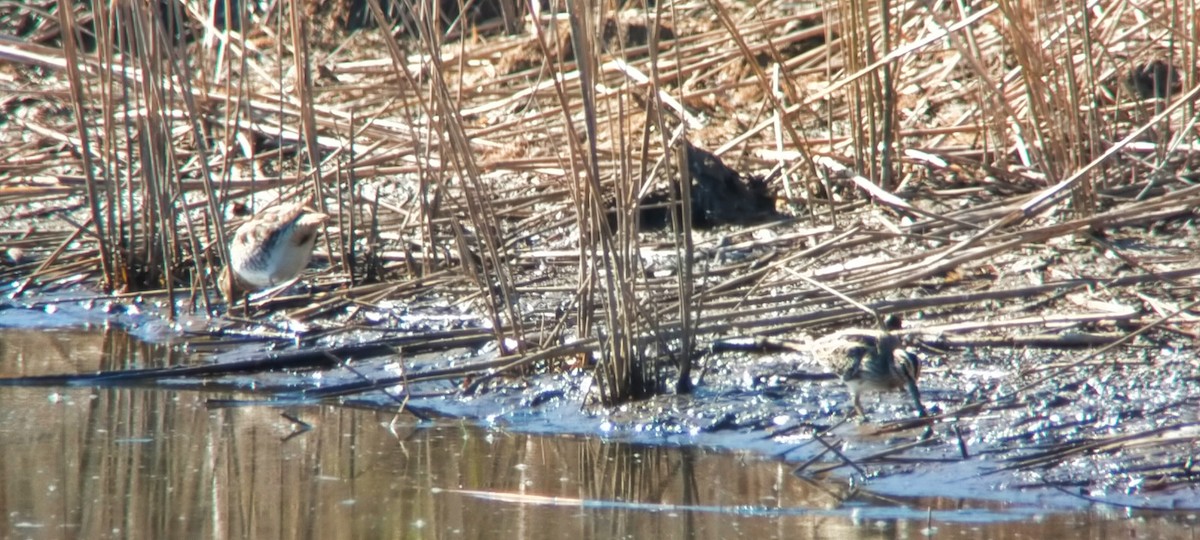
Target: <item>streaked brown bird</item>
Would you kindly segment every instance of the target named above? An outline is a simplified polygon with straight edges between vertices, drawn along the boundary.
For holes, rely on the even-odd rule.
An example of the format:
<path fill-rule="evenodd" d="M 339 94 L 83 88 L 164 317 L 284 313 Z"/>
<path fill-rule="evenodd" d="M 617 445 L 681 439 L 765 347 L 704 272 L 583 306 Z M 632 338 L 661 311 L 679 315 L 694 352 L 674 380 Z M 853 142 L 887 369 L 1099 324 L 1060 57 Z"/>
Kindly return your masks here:
<path fill-rule="evenodd" d="M 219 286 L 230 308 L 247 293 L 261 290 L 280 285 L 297 277 L 307 266 L 311 259 L 319 226 L 329 219 L 327 215 L 308 208 L 306 202 L 277 206 L 262 211 L 243 223 L 236 231 L 229 247 L 230 263 L 221 271 Z"/>
<path fill-rule="evenodd" d="M 863 391 L 884 391 L 902 388 L 908 392 L 920 417 L 926 416 L 926 411 L 921 402 L 917 382 L 920 370 L 919 360 L 915 354 L 903 348 L 899 338 L 887 331 L 863 329 L 848 329 L 830 335 L 813 342 L 810 348 L 817 360 L 839 376 L 851 393 L 854 407 L 859 415 L 866 416 L 861 406 L 860 395 Z"/>

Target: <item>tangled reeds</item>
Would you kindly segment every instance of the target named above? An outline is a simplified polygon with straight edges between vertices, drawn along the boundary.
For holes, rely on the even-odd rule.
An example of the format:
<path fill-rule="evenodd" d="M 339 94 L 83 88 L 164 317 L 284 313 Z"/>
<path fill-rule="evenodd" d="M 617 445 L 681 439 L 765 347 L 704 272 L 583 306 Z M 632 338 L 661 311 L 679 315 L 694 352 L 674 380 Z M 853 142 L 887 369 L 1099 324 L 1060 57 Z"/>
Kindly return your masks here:
<path fill-rule="evenodd" d="M 597 358 L 602 401 L 611 404 L 690 384 L 701 343 L 726 334 L 777 335 L 849 322 L 864 313 L 805 280 L 814 280 L 881 313 L 905 312 L 952 320 L 1015 321 L 1048 329 L 1063 316 L 1124 333 L 1193 295 L 1200 266 L 1193 238 L 1198 160 L 1196 2 L 988 3 L 838 0 L 798 9 L 795 2 L 599 3 L 565 2 L 519 16 L 526 7 L 497 1 L 503 25 L 462 17 L 448 26 L 438 10 L 411 10 L 401 22 L 375 0 L 364 10 L 375 26 L 344 33 L 312 18 L 320 4 L 281 3 L 262 13 L 254 3 L 222 6 L 242 10 L 238 27 L 219 24 L 208 3 L 58 3 L 9 4 L 0 9 L 5 154 L 0 189 L 6 222 L 2 276 L 22 292 L 98 282 L 111 291 L 175 299 L 169 307 L 219 314 L 214 286 L 228 246 L 230 206 L 315 197 L 316 209 L 333 217 L 319 237 L 316 295 L 287 310 L 291 319 L 323 318 L 345 325 L 395 323 L 395 306 L 461 305 L 491 336 L 505 361 L 479 371 L 534 365 L 532 360 L 586 354 Z M 710 149 L 744 180 L 761 173 L 787 219 L 695 229 L 689 146 Z M 657 189 L 676 224 L 660 232 L 638 231 L 639 209 Z M 1191 312 L 1162 325 L 1181 335 L 1196 336 Z M 1099 289 L 1093 304 L 1077 310 L 1054 302 Z M 1122 233 L 1131 229 L 1149 248 L 1132 247 Z"/>

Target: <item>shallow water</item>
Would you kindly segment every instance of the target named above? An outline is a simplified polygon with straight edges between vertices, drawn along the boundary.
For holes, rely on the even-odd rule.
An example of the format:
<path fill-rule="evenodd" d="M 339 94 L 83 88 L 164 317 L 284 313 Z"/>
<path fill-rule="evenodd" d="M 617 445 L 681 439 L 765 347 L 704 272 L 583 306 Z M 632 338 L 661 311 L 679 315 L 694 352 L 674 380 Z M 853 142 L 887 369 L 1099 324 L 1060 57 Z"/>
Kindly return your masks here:
<path fill-rule="evenodd" d="M 918 538 L 928 534 L 945 538 L 1027 537 L 1032 538 L 1200 538 L 1197 515 L 1185 513 L 1137 513 L 1097 506 L 1075 513 L 1042 513 L 1035 508 L 963 499 L 881 497 L 837 481 L 815 484 L 791 475 L 794 465 L 747 454 L 694 447 L 645 446 L 584 437 L 531 435 L 476 427 L 465 422 L 420 423 L 406 415 L 331 406 L 229 406 L 222 398 L 253 400 L 254 396 L 131 388 L 0 388 L 0 538 L 565 538 Z M 170 347 L 143 344 L 118 331 L 0 330 L 0 376 L 87 372 L 104 368 L 179 363 Z"/>

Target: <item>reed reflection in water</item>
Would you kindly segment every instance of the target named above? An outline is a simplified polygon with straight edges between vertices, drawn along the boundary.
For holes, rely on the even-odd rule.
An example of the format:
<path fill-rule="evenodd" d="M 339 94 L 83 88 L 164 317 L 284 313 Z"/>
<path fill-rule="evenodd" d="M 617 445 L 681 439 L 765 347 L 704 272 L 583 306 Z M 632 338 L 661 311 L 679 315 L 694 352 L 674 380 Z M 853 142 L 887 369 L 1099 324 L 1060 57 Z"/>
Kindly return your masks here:
<path fill-rule="evenodd" d="M 635 445 L 568 436 L 539 436 L 482 429 L 458 422 L 419 426 L 403 415 L 330 406 L 287 407 L 209 407 L 209 400 L 218 394 L 130 388 L 0 388 L 0 538 L 505 538 L 509 539 L 672 538 L 862 538 L 921 537 L 928 508 L 940 533 L 979 538 L 1022 533 L 1034 537 L 1092 537 L 1128 533 L 1129 521 L 1122 516 L 1087 513 L 1049 515 L 1037 522 L 959 523 L 941 521 L 970 507 L 982 517 L 999 515 L 982 503 L 945 500 L 897 501 L 839 491 L 838 484 L 810 484 L 791 476 L 792 464 L 703 449 Z M 155 350 L 90 343 L 76 335 L 68 347 L 47 347 L 45 333 L 26 344 L 10 332 L 0 332 L 0 371 L 19 364 L 36 352 L 66 355 L 61 361 L 83 369 L 98 362 L 78 357 L 120 350 L 132 355 L 155 354 Z M 1185 533 L 1195 526 L 1183 519 L 1154 518 L 1150 525 L 1159 535 Z"/>
<path fill-rule="evenodd" d="M 550 438 L 490 432 L 459 425 L 388 428 L 390 414 L 333 407 L 289 409 L 314 429 L 296 435 L 299 425 L 266 407 L 208 409 L 203 394 L 154 390 L 9 388 L 0 392 L 0 443 L 5 536 L 100 538 L 358 538 L 416 536 L 562 538 L 565 532 L 599 539 L 661 528 L 669 539 L 707 528 L 709 538 L 730 537 L 738 522 L 717 513 L 670 510 L 674 505 L 762 504 L 725 491 L 737 483 L 707 483 L 703 489 L 686 473 L 695 454 L 569 438 Z M 653 501 L 642 511 L 618 503 Z"/>

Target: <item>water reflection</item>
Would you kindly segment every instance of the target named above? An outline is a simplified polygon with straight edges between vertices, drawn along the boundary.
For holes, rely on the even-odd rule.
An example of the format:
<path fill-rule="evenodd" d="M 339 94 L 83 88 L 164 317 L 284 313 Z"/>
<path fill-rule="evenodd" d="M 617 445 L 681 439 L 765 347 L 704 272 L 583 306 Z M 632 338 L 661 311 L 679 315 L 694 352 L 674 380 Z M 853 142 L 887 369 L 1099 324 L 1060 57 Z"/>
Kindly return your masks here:
<path fill-rule="evenodd" d="M 133 338 L 123 331 L 109 326 L 99 330 L 59 329 L 21 330 L 7 329 L 0 326 L 0 377 L 14 377 L 68 374 L 83 374 L 112 370 L 167 367 L 187 363 L 187 355 L 178 348 L 166 345 L 147 343 Z"/>
<path fill-rule="evenodd" d="M 791 476 L 792 465 L 697 448 L 648 447 L 575 437 L 546 437 L 479 429 L 460 422 L 423 427 L 389 413 L 334 407 L 213 407 L 209 400 L 218 394 L 123 388 L 0 388 L 0 536 L 18 538 L 511 538 L 515 539 L 666 538 L 916 538 L 935 525 L 938 535 L 985 537 L 1023 534 L 1033 537 L 1128 536 L 1131 530 L 1156 536 L 1189 535 L 1196 523 L 1182 516 L 1134 519 L 1100 513 L 1060 514 L 1022 522 L 963 523 L 950 520 L 965 502 L 944 500 L 897 501 L 845 493 L 844 486 L 807 483 Z M 89 370 L 104 362 L 143 362 L 141 355 L 162 352 L 43 335 L 30 343 L 0 332 L 0 367 L 23 374 L 32 366 Z M 984 505 L 975 504 L 977 520 L 994 517 Z M 127 358 L 103 360 L 117 351 Z"/>

